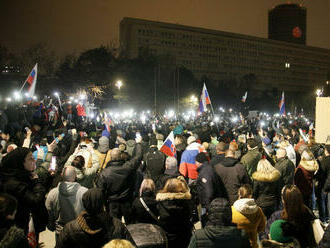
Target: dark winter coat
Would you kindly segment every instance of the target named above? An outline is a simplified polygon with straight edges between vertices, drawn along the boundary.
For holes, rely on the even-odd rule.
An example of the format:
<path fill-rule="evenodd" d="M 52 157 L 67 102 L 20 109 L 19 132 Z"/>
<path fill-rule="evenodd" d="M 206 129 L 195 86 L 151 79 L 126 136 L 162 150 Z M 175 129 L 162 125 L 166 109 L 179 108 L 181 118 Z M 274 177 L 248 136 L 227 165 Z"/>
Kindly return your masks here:
<path fill-rule="evenodd" d="M 314 160 L 310 160 L 312 161 L 301 161 L 295 172 L 294 178 L 294 182 L 297 187 L 298 187 L 302 194 L 304 199 L 304 202 L 307 203 L 312 193 L 313 187 L 313 180 L 314 172 L 318 169 L 318 165 L 316 161 Z"/>
<path fill-rule="evenodd" d="M 96 186 L 102 189 L 106 197 L 110 201 L 120 201 L 133 200 L 133 195 L 135 184 L 136 171 L 142 159 L 142 149 L 141 144 L 137 144 L 136 147 L 135 156 L 128 161 L 110 161 L 106 168 L 99 174 L 96 180 Z"/>
<path fill-rule="evenodd" d="M 28 243 L 27 237 L 24 232 L 24 230 L 19 228 L 15 226 L 10 226 L 12 227 L 5 228 L 2 222 L 2 228 L 0 228 L 0 247 L 3 248 L 28 248 L 30 247 Z"/>
<path fill-rule="evenodd" d="M 231 208 L 228 201 L 223 198 L 216 198 L 210 205 L 208 215 L 208 221 L 205 228 L 198 230 L 194 232 L 189 245 L 189 248 L 197 248 L 233 247 L 237 248 L 241 247 L 250 247 L 250 245 L 248 237 L 244 230 L 237 229 L 236 225 L 232 225 L 232 215 Z"/>
<path fill-rule="evenodd" d="M 256 201 L 257 205 L 262 209 L 267 218 L 270 216 L 276 208 L 280 200 L 281 192 L 281 188 L 280 179 L 281 175 L 278 170 L 273 170 L 272 172 L 267 174 L 260 171 L 254 172 L 252 176 L 253 180 L 253 197 Z"/>
<path fill-rule="evenodd" d="M 38 179 L 30 180 L 30 173 L 24 169 L 23 161 L 30 150 L 25 148 L 17 148 L 5 157 L 2 162 L 3 165 L 0 172 L 1 187 L 1 191 L 10 194 L 16 198 L 18 202 L 17 212 L 15 219 L 15 223 L 18 227 L 23 229 L 27 234 L 28 228 L 28 224 L 30 216 L 30 213 L 32 213 L 36 232 L 38 233 L 44 230 L 48 222 L 48 214 L 45 205 L 45 197 L 46 191 L 45 189 Z"/>
<path fill-rule="evenodd" d="M 225 154 L 218 154 L 213 157 L 212 158 L 210 162 L 211 167 L 212 166 L 214 166 L 219 163 L 220 163 L 224 160 L 225 156 Z"/>
<path fill-rule="evenodd" d="M 218 197 L 224 197 L 226 196 L 225 192 L 226 192 L 223 184 L 219 177 L 215 174 L 215 171 L 212 165 L 209 164 L 209 162 L 205 162 L 202 166 L 197 169 L 198 173 L 197 184 L 197 191 L 200 204 L 201 203 L 202 207 L 208 209 L 209 205 L 213 199 L 217 198 Z"/>
<path fill-rule="evenodd" d="M 321 162 L 322 171 L 324 172 L 324 180 L 323 191 L 326 192 L 330 192 L 330 156 L 326 156 Z"/>
<path fill-rule="evenodd" d="M 293 184 L 294 177 L 295 165 L 292 163 L 293 162 L 286 157 L 284 158 L 280 158 L 277 162 L 274 167 L 279 171 L 280 171 L 281 175 L 280 182 L 281 180 L 281 186 L 283 187 L 284 185 Z"/>
<path fill-rule="evenodd" d="M 220 177 L 221 181 L 223 184 L 226 191 L 225 194 L 231 205 L 238 199 L 238 189 L 244 184 L 249 184 L 250 180 L 246 170 L 242 164 L 236 159 L 231 157 L 226 157 L 222 162 L 214 166 L 215 171 L 218 176 Z"/>
<path fill-rule="evenodd" d="M 156 181 L 158 177 L 164 173 L 165 169 L 165 154 L 159 151 L 157 147 L 150 147 L 148 151 L 144 156 L 144 160 L 146 165 L 146 173 L 147 177 L 153 179 L 151 180 Z"/>
<path fill-rule="evenodd" d="M 165 185 L 168 179 L 176 178 L 181 175 L 178 171 L 178 170 L 173 171 L 165 170 L 165 172 L 164 174 L 159 176 L 156 181 L 154 181 L 156 188 L 156 192 L 157 192 L 162 189 Z"/>
<path fill-rule="evenodd" d="M 132 223 L 143 223 L 158 224 L 158 223 L 150 214 L 145 208 L 142 203 L 141 204 L 140 198 L 142 198 L 145 203 L 153 214 L 157 217 L 158 217 L 157 201 L 156 202 L 155 196 L 153 192 L 144 192 L 141 197 L 138 197 L 135 199 L 132 205 L 132 213 L 131 211 L 132 219 Z"/>
<path fill-rule="evenodd" d="M 241 158 L 241 162 L 245 167 L 250 178 L 252 178 L 252 174 L 257 170 L 257 165 L 260 160 L 262 156 L 258 149 L 258 147 L 253 148 L 255 149 L 250 150 Z"/>
<path fill-rule="evenodd" d="M 105 213 L 100 214 L 96 216 L 89 216 L 86 212 L 82 212 L 76 219 L 66 224 L 60 234 L 56 244 L 56 248 L 60 248 L 85 247 L 101 248 L 105 244 L 114 239 L 126 239 L 130 241 L 134 244 L 131 236 L 128 231 L 124 225 L 119 219 L 111 217 L 109 214 Z"/>
<path fill-rule="evenodd" d="M 158 203 L 159 219 L 160 225 L 166 233 L 168 238 L 169 248 L 184 247 L 188 246 L 191 235 L 192 228 L 193 226 L 191 220 L 192 205 L 191 202 L 191 195 L 189 191 L 185 193 L 159 193 L 155 196 Z"/>

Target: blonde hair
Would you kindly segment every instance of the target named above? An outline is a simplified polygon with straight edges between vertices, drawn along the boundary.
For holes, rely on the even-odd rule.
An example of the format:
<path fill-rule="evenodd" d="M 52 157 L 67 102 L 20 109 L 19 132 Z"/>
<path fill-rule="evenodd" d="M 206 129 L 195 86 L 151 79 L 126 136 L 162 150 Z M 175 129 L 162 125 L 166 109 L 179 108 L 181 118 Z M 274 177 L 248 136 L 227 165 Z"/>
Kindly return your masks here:
<path fill-rule="evenodd" d="M 164 187 L 160 192 L 163 193 L 185 193 L 190 190 L 189 189 L 187 185 L 187 184 L 184 179 L 181 179 L 181 177 L 176 178 L 168 179 Z"/>
<path fill-rule="evenodd" d="M 155 184 L 153 180 L 151 179 L 144 179 L 141 184 L 139 192 L 140 196 L 142 196 L 142 193 L 146 191 L 156 192 L 155 191 Z"/>
<path fill-rule="evenodd" d="M 134 248 L 134 247 L 131 242 L 123 239 L 116 239 L 112 240 L 103 246 L 103 248 Z"/>
<path fill-rule="evenodd" d="M 238 197 L 239 199 L 246 198 L 250 198 L 252 196 L 253 192 L 251 185 L 247 184 L 245 184 L 241 186 L 238 190 Z"/>
<path fill-rule="evenodd" d="M 277 169 L 272 166 L 270 162 L 266 159 L 261 159 L 258 163 L 257 167 L 257 171 L 260 172 L 268 174 L 266 173 L 272 173 L 274 171 L 278 171 Z"/>

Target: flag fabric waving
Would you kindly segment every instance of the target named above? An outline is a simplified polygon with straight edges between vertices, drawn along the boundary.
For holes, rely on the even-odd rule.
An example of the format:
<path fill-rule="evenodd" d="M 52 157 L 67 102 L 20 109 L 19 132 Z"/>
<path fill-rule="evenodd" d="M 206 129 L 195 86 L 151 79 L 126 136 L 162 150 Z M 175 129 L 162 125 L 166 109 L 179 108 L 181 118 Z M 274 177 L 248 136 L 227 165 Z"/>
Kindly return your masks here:
<path fill-rule="evenodd" d="M 174 135 L 173 130 L 168 136 L 160 149 L 160 151 L 167 155 L 167 156 L 176 157 L 176 150 L 174 140 Z"/>
<path fill-rule="evenodd" d="M 283 90 L 281 99 L 279 103 L 279 107 L 280 115 L 284 115 L 286 114 L 285 109 L 285 101 L 284 92 Z"/>
<path fill-rule="evenodd" d="M 38 64 L 36 64 L 30 73 L 27 79 L 26 80 L 26 81 L 29 85 L 28 91 L 28 95 L 29 97 L 33 97 L 35 93 L 36 84 L 37 80 L 37 68 Z"/>
<path fill-rule="evenodd" d="M 38 245 L 35 231 L 33 219 L 31 212 L 30 214 L 30 218 L 28 228 L 28 234 L 27 236 L 28 242 L 31 248 L 36 248 Z"/>
<path fill-rule="evenodd" d="M 206 111 L 207 110 L 206 106 L 211 104 L 210 98 L 206 87 L 205 83 L 204 83 L 202 92 L 200 100 L 199 107 L 197 115 L 199 115 Z"/>
<path fill-rule="evenodd" d="M 179 168 L 179 171 L 184 177 L 188 177 L 192 179 L 197 179 L 198 175 L 196 161 L 196 157 L 200 152 L 204 152 L 202 145 L 196 142 L 195 142 L 188 145 L 185 150 L 182 154 L 181 161 Z"/>
<path fill-rule="evenodd" d="M 247 98 L 247 92 L 248 94 L 247 90 L 244 95 L 243 95 L 241 100 L 244 104 L 245 103 Z"/>

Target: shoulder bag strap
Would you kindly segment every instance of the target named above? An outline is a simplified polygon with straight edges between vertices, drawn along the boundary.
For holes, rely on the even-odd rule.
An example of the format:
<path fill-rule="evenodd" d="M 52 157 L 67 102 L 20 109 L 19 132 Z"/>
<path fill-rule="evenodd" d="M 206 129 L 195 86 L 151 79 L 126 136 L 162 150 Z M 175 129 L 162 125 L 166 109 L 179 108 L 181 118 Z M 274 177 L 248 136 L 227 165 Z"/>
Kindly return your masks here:
<path fill-rule="evenodd" d="M 142 198 L 141 196 L 139 199 L 141 203 L 146 210 L 150 215 L 152 218 L 158 222 L 159 221 L 158 219 L 152 211 L 151 211 Z"/>

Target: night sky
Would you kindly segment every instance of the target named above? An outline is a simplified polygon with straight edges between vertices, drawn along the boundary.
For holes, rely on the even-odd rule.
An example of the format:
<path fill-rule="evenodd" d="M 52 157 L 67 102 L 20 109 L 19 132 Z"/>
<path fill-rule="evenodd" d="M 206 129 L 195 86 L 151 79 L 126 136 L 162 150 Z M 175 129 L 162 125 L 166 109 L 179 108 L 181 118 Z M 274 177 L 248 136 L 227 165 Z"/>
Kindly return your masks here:
<path fill-rule="evenodd" d="M 60 56 L 69 53 L 77 53 L 83 50 L 93 48 L 113 42 L 118 42 L 120 20 L 124 17 L 132 17 L 158 21 L 174 23 L 245 34 L 266 38 L 268 34 L 268 10 L 277 4 L 289 2 L 278 0 L 134 0 L 31 0 L 27 1 L 21 0 L 0 0 L 0 27 L 1 31 L 0 43 L 14 50 L 25 48 L 39 42 L 47 42 Z M 297 3 L 303 2 L 307 10 L 307 45 L 330 49 L 330 0 L 307 0 L 305 1 L 290 1 Z"/>

